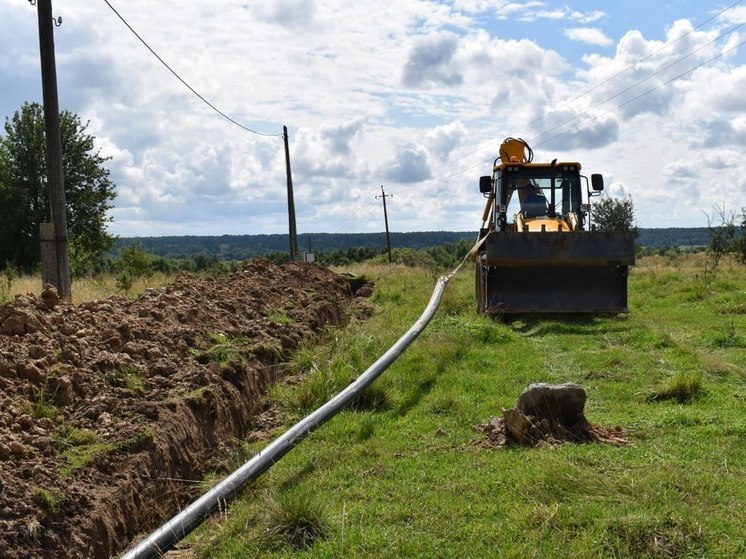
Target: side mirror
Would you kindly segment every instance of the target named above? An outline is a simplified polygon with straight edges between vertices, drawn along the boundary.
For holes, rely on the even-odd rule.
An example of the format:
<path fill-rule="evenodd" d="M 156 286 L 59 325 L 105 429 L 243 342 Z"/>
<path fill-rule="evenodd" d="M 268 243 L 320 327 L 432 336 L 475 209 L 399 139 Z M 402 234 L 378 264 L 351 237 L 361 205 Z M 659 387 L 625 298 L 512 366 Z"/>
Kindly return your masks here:
<path fill-rule="evenodd" d="M 486 194 L 492 191 L 492 176 L 482 176 L 479 183 L 480 193 Z"/>
<path fill-rule="evenodd" d="M 592 174 L 591 179 L 592 189 L 595 191 L 603 191 L 604 185 L 603 176 L 600 174 Z"/>

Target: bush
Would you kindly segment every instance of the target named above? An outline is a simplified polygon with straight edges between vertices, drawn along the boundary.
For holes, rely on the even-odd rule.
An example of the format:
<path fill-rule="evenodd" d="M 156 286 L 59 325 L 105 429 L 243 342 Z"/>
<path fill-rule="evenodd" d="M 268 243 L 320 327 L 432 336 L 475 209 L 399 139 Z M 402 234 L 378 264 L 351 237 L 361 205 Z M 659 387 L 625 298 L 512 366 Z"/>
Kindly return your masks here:
<path fill-rule="evenodd" d="M 625 195 L 620 198 L 605 196 L 593 206 L 593 221 L 597 228 L 603 231 L 632 231 L 636 237 L 640 234 L 635 223 L 635 211 L 633 199 L 630 195 Z"/>
<path fill-rule="evenodd" d="M 712 257 L 712 270 L 716 268 L 724 255 L 732 254 L 739 263 L 746 264 L 746 207 L 742 208 L 739 218 L 734 212 L 729 212 L 722 206 L 714 209 L 714 215 L 707 215 L 709 234 L 710 238 L 709 251 Z M 712 223 L 717 220 L 717 224 Z M 736 222 L 740 219 L 740 223 Z"/>
<path fill-rule="evenodd" d="M 126 273 L 134 278 L 149 277 L 153 275 L 154 271 L 153 263 L 154 259 L 153 255 L 144 250 L 142 245 L 134 244 L 124 247 L 121 251 L 120 256 L 116 265 L 121 273 Z"/>

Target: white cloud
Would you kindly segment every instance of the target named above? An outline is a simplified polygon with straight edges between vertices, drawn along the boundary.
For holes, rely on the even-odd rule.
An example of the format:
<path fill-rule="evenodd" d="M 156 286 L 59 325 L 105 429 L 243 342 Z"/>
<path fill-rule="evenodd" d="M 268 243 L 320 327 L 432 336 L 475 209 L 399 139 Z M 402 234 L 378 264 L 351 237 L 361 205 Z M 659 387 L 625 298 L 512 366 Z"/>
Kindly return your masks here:
<path fill-rule="evenodd" d="M 738 44 L 741 38 L 737 32 L 708 46 L 731 22 L 740 21 L 742 8 L 729 9 L 719 21 L 696 31 L 690 21 L 659 16 L 659 28 L 619 27 L 621 7 L 606 3 L 603 11 L 579 10 L 576 2 L 485 0 L 405 0 L 377 4 L 319 0 L 259 0 L 244 4 L 131 0 L 116 7 L 125 18 L 188 83 L 223 111 L 253 129 L 277 135 L 288 124 L 299 228 L 320 231 L 380 230 L 380 203 L 373 198 L 380 183 L 391 185 L 398 205 L 397 228 L 475 228 L 484 203 L 476 189 L 478 176 L 486 173 L 504 136 L 522 136 L 535 144 L 538 158 L 566 157 L 582 161 L 585 169 L 606 174 L 610 185 L 623 184 L 638 202 L 641 225 L 691 224 L 695 206 L 713 199 L 698 180 L 685 176 L 687 161 L 695 161 L 708 151 L 708 166 L 723 189 L 744 188 L 738 179 L 746 137 L 746 66 L 737 50 L 675 80 L 678 75 Z M 281 138 L 252 135 L 225 121 L 184 88 L 137 40 L 103 3 L 69 0 L 57 8 L 65 22 L 55 33 L 61 106 L 89 121 L 103 153 L 113 155 L 109 168 L 118 186 L 113 233 L 127 234 L 286 232 L 284 151 Z M 38 61 L 35 8 L 24 2 L 0 0 L 0 18 L 13 33 L 0 33 L 0 106 L 8 116 L 25 101 L 40 99 Z M 607 47 L 609 39 L 600 29 L 619 38 L 611 55 L 588 54 L 576 64 L 584 43 Z M 422 190 L 438 194 L 438 207 L 422 204 Z M 714 12 L 695 8 L 699 22 Z M 697 49 L 702 49 L 666 70 L 661 69 Z"/>
<path fill-rule="evenodd" d="M 579 73 L 579 77 L 593 86 L 593 90 L 586 100 L 594 101 L 605 110 L 619 110 L 624 118 L 631 118 L 636 115 L 648 112 L 664 116 L 679 108 L 676 102 L 680 100 L 679 92 L 692 82 L 692 70 L 711 59 L 718 51 L 718 46 L 710 43 L 718 36 L 718 30 L 706 31 L 696 31 L 688 20 L 678 20 L 667 30 L 666 41 L 648 40 L 637 30 L 628 31 L 619 41 L 614 58 L 594 54 L 586 55 L 583 59 L 589 68 Z"/>
<path fill-rule="evenodd" d="M 537 19 L 541 19 L 560 20 L 564 19 L 568 16 L 568 12 L 562 9 L 555 9 L 553 10 L 541 10 L 534 13 L 529 12 L 524 15 L 521 19 L 524 21 L 533 21 Z"/>
<path fill-rule="evenodd" d="M 315 9 L 314 0 L 272 0 L 271 2 L 259 0 L 251 3 L 250 8 L 258 17 L 261 20 L 286 26 L 305 25 L 312 25 Z"/>
<path fill-rule="evenodd" d="M 619 122 L 613 114 L 595 114 L 591 112 L 587 114 L 578 113 L 570 108 L 565 108 L 548 112 L 540 122 L 540 131 L 531 142 L 549 149 L 564 151 L 576 149 L 598 149 L 609 145 L 617 140 L 619 132 Z"/>
<path fill-rule="evenodd" d="M 497 19 L 508 19 L 514 16 L 520 16 L 528 11 L 530 13 L 546 6 L 546 1 L 531 0 L 522 2 L 512 2 L 508 0 L 456 0 L 456 6 L 467 11 L 475 13 L 482 13 L 487 11 L 491 11 Z"/>
<path fill-rule="evenodd" d="M 701 137 L 692 138 L 692 142 L 696 145 L 701 145 L 703 149 L 710 147 L 729 146 L 746 146 L 746 117 L 737 117 L 732 119 L 715 118 L 706 122 L 703 128 L 704 135 Z"/>
<path fill-rule="evenodd" d="M 678 159 L 678 160 L 670 163 L 664 167 L 663 174 L 670 177 L 683 178 L 695 178 L 700 176 L 701 165 L 699 162 L 685 159 Z"/>
<path fill-rule="evenodd" d="M 412 182 L 420 182 L 432 177 L 427 151 L 425 147 L 414 142 L 396 146 L 396 153 L 394 157 L 384 162 L 381 167 L 379 174 L 390 181 L 407 183 Z"/>
<path fill-rule="evenodd" d="M 424 140 L 425 144 L 430 152 L 440 161 L 446 161 L 451 153 L 462 145 L 466 137 L 467 132 L 465 127 L 460 121 L 455 121 L 449 124 L 437 127 L 426 134 Z"/>
<path fill-rule="evenodd" d="M 458 37 L 451 33 L 436 33 L 418 40 L 409 53 L 403 70 L 402 81 L 405 86 L 416 87 L 430 85 L 443 85 L 450 86 L 463 84 L 463 78 L 453 61 L 454 54 L 458 46 Z"/>
<path fill-rule="evenodd" d="M 564 34 L 570 39 L 576 41 L 593 45 L 606 46 L 613 44 L 613 41 L 608 37 L 598 28 L 579 27 L 577 28 L 570 28 L 564 29 Z"/>
<path fill-rule="evenodd" d="M 721 169 L 736 168 L 743 164 L 744 160 L 741 153 L 731 150 L 719 150 L 715 153 L 707 155 L 707 164 L 709 168 Z"/>
<path fill-rule="evenodd" d="M 589 12 L 583 12 L 571 9 L 567 6 L 555 7 L 549 2 L 537 0 L 531 0 L 520 2 L 513 2 L 509 0 L 454 0 L 454 7 L 467 13 L 474 14 L 483 14 L 490 11 L 497 20 L 515 19 L 525 22 L 530 22 L 543 19 L 554 20 L 570 20 L 585 24 L 600 20 L 607 16 L 604 12 L 596 10 Z"/>
<path fill-rule="evenodd" d="M 730 8 L 719 16 L 718 20 L 725 22 L 729 24 L 741 24 L 746 23 L 746 6 L 736 6 Z"/>
<path fill-rule="evenodd" d="M 607 17 L 605 12 L 596 10 L 591 12 L 586 13 L 578 12 L 572 12 L 571 19 L 572 19 L 584 24 L 591 23 L 603 19 Z"/>
<path fill-rule="evenodd" d="M 572 10 L 566 7 L 559 7 L 551 9 L 541 10 L 531 9 L 528 4 L 522 5 L 518 5 L 523 9 L 520 9 L 520 15 L 517 19 L 524 22 L 531 22 L 543 19 L 558 21 L 567 20 L 585 24 L 597 21 L 606 17 L 605 13 L 601 11 L 593 11 L 588 13 Z"/>
<path fill-rule="evenodd" d="M 721 67 L 705 67 L 697 70 L 691 80 L 682 83 L 680 90 L 687 106 L 691 108 L 690 116 L 705 118 L 721 117 L 725 115 L 739 116 L 746 113 L 746 98 L 743 94 L 746 89 L 746 65 L 726 70 Z"/>
<path fill-rule="evenodd" d="M 293 170 L 306 180 L 312 177 L 322 177 L 351 178 L 362 172 L 360 168 L 358 159 L 351 147 L 351 143 L 358 134 L 362 133 L 363 125 L 361 119 L 336 126 L 328 126 L 317 129 L 303 128 L 298 130 L 296 137 L 291 146 L 292 162 Z"/>

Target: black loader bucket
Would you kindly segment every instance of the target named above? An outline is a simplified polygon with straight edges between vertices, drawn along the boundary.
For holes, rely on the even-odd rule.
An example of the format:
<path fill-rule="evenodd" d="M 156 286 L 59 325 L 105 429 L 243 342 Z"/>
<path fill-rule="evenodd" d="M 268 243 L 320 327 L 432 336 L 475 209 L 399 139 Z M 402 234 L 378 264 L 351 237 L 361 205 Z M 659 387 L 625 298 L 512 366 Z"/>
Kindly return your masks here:
<path fill-rule="evenodd" d="M 579 313 L 614 314 L 627 311 L 627 284 L 628 268 L 635 260 L 634 236 L 629 232 L 598 232 L 577 231 L 573 232 L 495 232 L 488 237 L 477 261 L 477 284 L 476 288 L 479 311 L 491 314 L 549 313 Z"/>

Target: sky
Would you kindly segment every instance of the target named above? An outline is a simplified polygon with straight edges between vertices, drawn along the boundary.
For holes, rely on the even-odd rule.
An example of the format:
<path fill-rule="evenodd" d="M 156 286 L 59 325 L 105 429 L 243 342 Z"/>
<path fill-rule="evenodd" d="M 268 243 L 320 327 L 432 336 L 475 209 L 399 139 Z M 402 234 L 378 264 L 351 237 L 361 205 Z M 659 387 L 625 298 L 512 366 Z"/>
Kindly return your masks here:
<path fill-rule="evenodd" d="M 281 127 L 287 125 L 298 233 L 379 232 L 384 228 L 381 186 L 385 192 L 391 231 L 478 230 L 484 203 L 478 187 L 480 175 L 487 175 L 504 137 L 523 137 L 534 149 L 536 161 L 580 161 L 584 174 L 603 173 L 608 195 L 633 197 L 639 227 L 705 227 L 718 208 L 736 212 L 746 204 L 746 37 L 746 2 L 699 0 L 527 0 L 380 0 L 374 3 L 345 0 L 241 0 L 235 1 L 55 0 L 52 11 L 63 20 L 54 30 L 60 107 L 82 117 L 117 185 L 110 231 L 119 236 L 205 235 L 279 233 L 288 232 L 286 173 Z M 26 101 L 42 103 L 36 7 L 26 0 L 0 0 L 0 118 L 11 117 Z M 209 103 L 243 126 L 231 123 L 190 91 L 134 36 L 114 9 L 165 63 Z"/>

